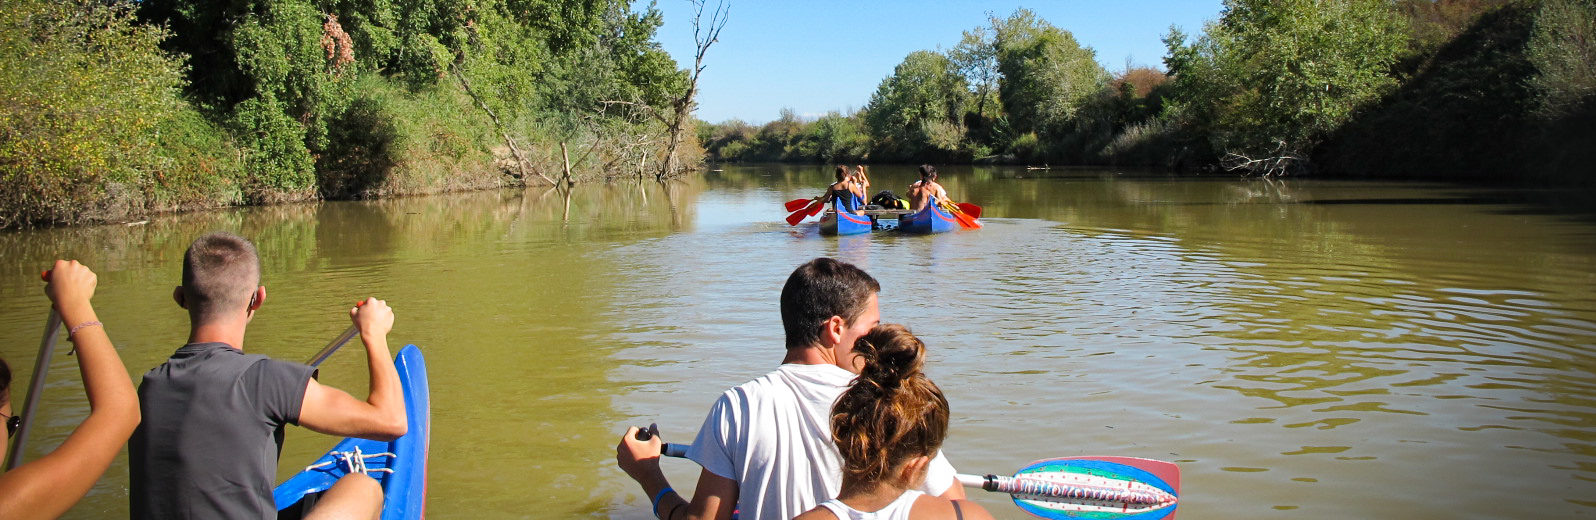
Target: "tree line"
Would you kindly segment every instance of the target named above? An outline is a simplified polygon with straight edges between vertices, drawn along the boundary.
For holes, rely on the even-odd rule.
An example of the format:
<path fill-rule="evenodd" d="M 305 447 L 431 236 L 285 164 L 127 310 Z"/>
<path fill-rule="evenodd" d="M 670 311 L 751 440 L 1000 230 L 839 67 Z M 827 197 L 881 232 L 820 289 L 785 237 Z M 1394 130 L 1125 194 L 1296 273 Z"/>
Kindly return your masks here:
<path fill-rule="evenodd" d="M 635 6 L 627 0 L 10 0 L 0 18 L 0 227 L 107 220 L 161 210 L 327 198 L 357 198 L 529 184 L 562 184 L 620 176 L 669 176 L 702 160 L 689 121 L 677 115 L 691 103 L 693 71 L 682 70 L 654 39 L 663 17 L 653 5 Z M 689 139 L 671 139 L 672 125 Z"/>
<path fill-rule="evenodd" d="M 1532 181 L 1591 184 L 1596 140 L 1596 0 L 1225 0 L 1220 16 L 1194 36 L 1172 27 L 1165 37 L 1164 70 L 1130 66 L 1110 72 L 1069 33 L 1024 8 L 971 29 L 948 51 L 913 51 L 882 81 L 863 109 L 804 121 L 785 109 L 777 120 L 758 126 L 735 120 L 698 127 L 711 160 L 825 162 L 880 161 L 1122 165 L 1266 175 L 1304 174 Z"/>

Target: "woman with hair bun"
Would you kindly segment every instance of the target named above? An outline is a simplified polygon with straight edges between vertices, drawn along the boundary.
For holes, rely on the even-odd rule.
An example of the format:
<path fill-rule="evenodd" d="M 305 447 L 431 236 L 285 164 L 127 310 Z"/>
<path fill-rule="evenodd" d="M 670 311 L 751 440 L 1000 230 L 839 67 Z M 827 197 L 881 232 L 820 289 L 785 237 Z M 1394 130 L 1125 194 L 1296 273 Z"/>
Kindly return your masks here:
<path fill-rule="evenodd" d="M 833 408 L 831 423 L 832 436 L 843 458 L 843 479 L 838 496 L 797 517 L 797 520 L 870 520 L 991 519 L 990 514 L 976 503 L 962 500 L 952 501 L 928 495 L 916 490 L 925 478 L 928 463 L 937 452 L 946 436 L 950 408 L 940 389 L 923 374 L 925 345 L 904 326 L 895 324 L 881 324 L 859 339 L 853 348 L 865 364 L 852 387 L 839 397 Z"/>

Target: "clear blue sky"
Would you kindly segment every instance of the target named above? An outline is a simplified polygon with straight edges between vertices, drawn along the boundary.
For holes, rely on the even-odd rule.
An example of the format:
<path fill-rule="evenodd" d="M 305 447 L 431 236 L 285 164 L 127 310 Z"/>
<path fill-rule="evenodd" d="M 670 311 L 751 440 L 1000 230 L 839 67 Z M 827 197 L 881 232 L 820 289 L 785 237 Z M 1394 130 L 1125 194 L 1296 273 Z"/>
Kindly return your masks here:
<path fill-rule="evenodd" d="M 1173 24 L 1189 34 L 1200 33 L 1203 23 L 1219 16 L 1221 0 L 1061 0 L 1021 3 L 950 0 L 835 1 L 731 0 L 730 21 L 706 57 L 697 117 L 715 123 L 734 118 L 757 124 L 776 119 L 785 106 L 804 117 L 817 117 L 831 111 L 847 111 L 864 107 L 877 86 L 908 53 L 918 50 L 949 49 L 959 42 L 962 32 L 986 23 L 987 11 L 1004 18 L 1019 7 L 1029 8 L 1049 23 L 1073 33 L 1078 42 L 1095 50 L 1098 61 L 1111 71 L 1123 70 L 1128 57 L 1133 64 L 1161 68 L 1164 48 L 1160 39 Z M 665 21 L 656 38 L 683 68 L 692 65 L 692 5 L 686 0 L 657 0 Z"/>

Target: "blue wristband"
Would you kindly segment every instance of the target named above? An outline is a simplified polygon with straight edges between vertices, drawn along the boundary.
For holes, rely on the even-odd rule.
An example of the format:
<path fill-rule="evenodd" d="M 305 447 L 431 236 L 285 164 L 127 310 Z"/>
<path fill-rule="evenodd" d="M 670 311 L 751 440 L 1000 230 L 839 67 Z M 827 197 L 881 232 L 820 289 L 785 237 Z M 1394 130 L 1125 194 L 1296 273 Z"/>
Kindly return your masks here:
<path fill-rule="evenodd" d="M 652 500 L 651 513 L 655 514 L 657 518 L 659 516 L 658 509 L 659 504 L 666 494 L 674 491 L 671 487 L 667 486 L 655 495 Z"/>

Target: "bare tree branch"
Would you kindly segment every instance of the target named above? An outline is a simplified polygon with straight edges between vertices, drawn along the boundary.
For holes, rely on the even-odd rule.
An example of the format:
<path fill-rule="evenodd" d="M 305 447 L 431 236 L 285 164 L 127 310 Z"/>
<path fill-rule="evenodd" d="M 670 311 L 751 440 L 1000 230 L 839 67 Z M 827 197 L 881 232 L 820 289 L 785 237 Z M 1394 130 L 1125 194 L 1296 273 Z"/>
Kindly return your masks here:
<path fill-rule="evenodd" d="M 1306 157 L 1293 150 L 1288 150 L 1286 142 L 1277 140 L 1275 150 L 1271 151 L 1267 156 L 1255 158 L 1238 152 L 1227 152 L 1221 159 L 1221 165 L 1226 171 L 1240 172 L 1244 175 L 1257 174 L 1264 177 L 1283 176 L 1304 169 L 1309 162 Z"/>

